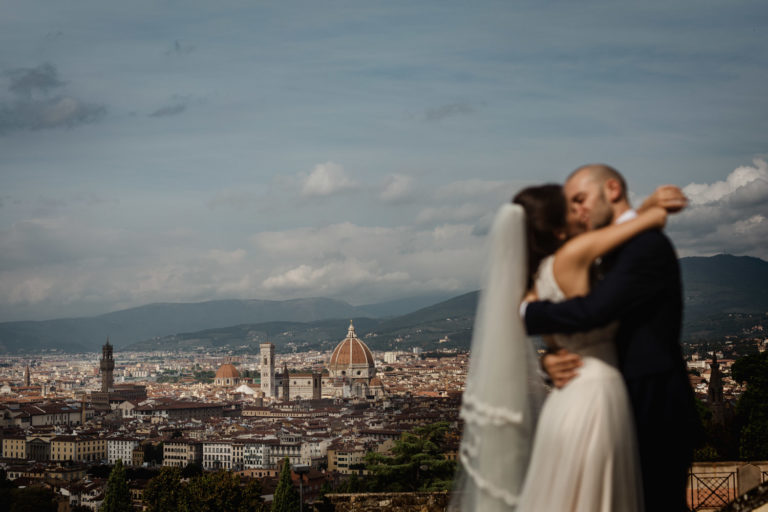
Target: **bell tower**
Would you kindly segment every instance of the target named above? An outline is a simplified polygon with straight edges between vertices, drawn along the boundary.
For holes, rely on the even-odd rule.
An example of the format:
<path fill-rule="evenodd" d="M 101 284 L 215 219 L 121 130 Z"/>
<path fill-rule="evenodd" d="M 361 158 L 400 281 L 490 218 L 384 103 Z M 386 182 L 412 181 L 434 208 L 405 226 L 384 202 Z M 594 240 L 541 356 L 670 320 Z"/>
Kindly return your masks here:
<path fill-rule="evenodd" d="M 260 353 L 261 359 L 260 363 L 261 391 L 263 392 L 265 397 L 276 398 L 275 360 L 274 349 L 274 345 L 271 343 L 260 343 Z"/>
<path fill-rule="evenodd" d="M 105 393 L 109 392 L 113 387 L 113 373 L 114 367 L 113 348 L 109 341 L 108 337 L 106 343 L 102 348 L 102 357 L 100 361 L 100 369 L 102 376 L 102 387 L 101 391 Z"/>

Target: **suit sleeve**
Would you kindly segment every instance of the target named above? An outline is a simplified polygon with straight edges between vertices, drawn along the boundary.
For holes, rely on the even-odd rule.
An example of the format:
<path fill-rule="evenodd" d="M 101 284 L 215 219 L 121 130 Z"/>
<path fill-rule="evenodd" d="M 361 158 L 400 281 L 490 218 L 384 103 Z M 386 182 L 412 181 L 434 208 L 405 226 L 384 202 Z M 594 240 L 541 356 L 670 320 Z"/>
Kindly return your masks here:
<path fill-rule="evenodd" d="M 525 315 L 526 328 L 529 334 L 570 333 L 584 331 L 603 326 L 622 317 L 627 312 L 641 307 L 664 292 L 667 286 L 664 262 L 669 259 L 665 252 L 672 248 L 665 237 L 658 231 L 649 231 L 640 234 L 621 247 L 613 267 L 587 296 L 575 298 L 558 303 L 543 301 L 532 302 L 528 304 Z"/>

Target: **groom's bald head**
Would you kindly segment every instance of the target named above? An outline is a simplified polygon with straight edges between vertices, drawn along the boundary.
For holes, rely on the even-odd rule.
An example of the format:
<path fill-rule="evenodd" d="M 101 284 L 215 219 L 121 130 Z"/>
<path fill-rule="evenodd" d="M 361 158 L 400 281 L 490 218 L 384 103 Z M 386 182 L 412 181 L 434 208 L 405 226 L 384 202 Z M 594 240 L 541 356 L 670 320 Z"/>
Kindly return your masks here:
<path fill-rule="evenodd" d="M 604 184 L 609 180 L 615 180 L 619 187 L 620 191 L 620 199 L 627 200 L 627 186 L 624 177 L 614 168 L 605 164 L 596 163 L 584 165 L 578 168 L 571 173 L 566 180 L 566 183 L 578 174 L 588 175 L 592 180 L 600 185 Z"/>
<path fill-rule="evenodd" d="M 595 229 L 608 225 L 619 215 L 629 207 L 626 182 L 621 174 L 613 168 L 604 164 L 589 164 L 578 168 L 570 174 L 565 183 L 564 190 L 569 207 L 568 218 L 568 224 L 571 232 L 576 233 L 590 229 Z"/>

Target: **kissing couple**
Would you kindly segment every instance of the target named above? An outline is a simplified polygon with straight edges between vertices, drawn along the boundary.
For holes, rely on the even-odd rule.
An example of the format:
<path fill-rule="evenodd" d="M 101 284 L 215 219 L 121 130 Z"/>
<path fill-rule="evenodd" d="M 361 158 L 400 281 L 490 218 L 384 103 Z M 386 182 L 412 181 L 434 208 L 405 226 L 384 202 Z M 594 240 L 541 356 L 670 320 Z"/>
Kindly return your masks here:
<path fill-rule="evenodd" d="M 679 266 L 673 246 L 662 231 L 668 214 L 684 208 L 687 201 L 677 186 L 661 186 L 636 211 L 631 208 L 625 179 L 615 169 L 599 163 L 576 168 L 563 185 L 543 185 L 524 189 L 499 210 L 490 233 L 489 258 L 474 327 L 469 368 L 461 411 L 464 428 L 459 454 L 461 465 L 451 508 L 463 511 L 540 511 L 623 512 L 687 510 L 685 495 L 687 471 L 702 433 L 680 346 L 683 301 Z M 527 335 L 541 335 L 548 348 L 541 360 Z M 549 393 L 545 380 L 555 386 Z"/>

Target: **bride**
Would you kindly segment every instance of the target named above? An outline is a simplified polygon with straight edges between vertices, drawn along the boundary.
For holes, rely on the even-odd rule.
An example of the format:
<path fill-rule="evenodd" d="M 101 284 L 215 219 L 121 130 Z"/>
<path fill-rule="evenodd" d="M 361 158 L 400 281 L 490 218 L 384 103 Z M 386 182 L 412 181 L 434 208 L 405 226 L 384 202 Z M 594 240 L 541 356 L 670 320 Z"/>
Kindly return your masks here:
<path fill-rule="evenodd" d="M 559 184 L 526 188 L 500 209 L 491 230 L 489 263 L 476 317 L 469 368 L 461 412 L 465 425 L 459 453 L 461 468 L 451 509 L 466 511 L 642 511 L 642 489 L 632 414 L 623 379 L 619 372 L 613 340 L 617 324 L 579 334 L 556 335 L 545 340 L 551 348 L 565 348 L 581 356 L 583 363 L 578 376 L 562 389 L 555 389 L 546 396 L 534 347 L 529 343 L 517 308 L 528 289 L 540 299 L 558 301 L 588 293 L 590 272 L 594 261 L 644 230 L 664 227 L 667 211 L 649 200 L 635 219 L 576 236 L 567 240 L 566 201 Z"/>

